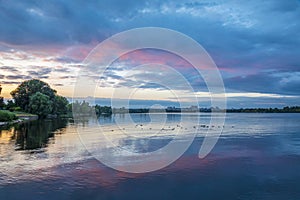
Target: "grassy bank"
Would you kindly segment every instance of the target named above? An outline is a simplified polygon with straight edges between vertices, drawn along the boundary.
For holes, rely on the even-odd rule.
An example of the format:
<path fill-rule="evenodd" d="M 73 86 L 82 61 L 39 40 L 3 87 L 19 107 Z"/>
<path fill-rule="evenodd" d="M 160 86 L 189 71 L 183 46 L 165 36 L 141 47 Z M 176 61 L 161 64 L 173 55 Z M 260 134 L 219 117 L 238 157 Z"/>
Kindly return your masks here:
<path fill-rule="evenodd" d="M 16 112 L 12 112 L 19 118 L 38 118 L 38 115 L 33 114 L 19 111 L 14 111 Z"/>
<path fill-rule="evenodd" d="M 22 123 L 27 121 L 36 120 L 38 119 L 38 116 L 33 114 L 22 112 L 12 112 L 5 110 L 0 110 L 0 127 L 5 126 L 11 125 L 13 124 Z"/>
<path fill-rule="evenodd" d="M 0 110 L 0 122 L 10 122 L 14 120 L 17 120 L 18 118 L 16 114 L 12 112 L 4 110 Z"/>

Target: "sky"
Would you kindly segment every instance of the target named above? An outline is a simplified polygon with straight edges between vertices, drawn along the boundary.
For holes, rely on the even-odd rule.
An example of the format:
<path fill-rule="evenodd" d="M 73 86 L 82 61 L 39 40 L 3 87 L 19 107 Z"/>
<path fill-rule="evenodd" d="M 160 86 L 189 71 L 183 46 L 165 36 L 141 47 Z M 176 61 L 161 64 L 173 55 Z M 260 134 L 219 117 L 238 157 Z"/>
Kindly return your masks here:
<path fill-rule="evenodd" d="M 138 0 L 65 1 L 61 0 L 51 1 L 0 1 L 0 80 L 3 90 L 1 95 L 10 99 L 10 92 L 14 89 L 24 80 L 37 78 L 47 82 L 62 95 L 72 98 L 77 75 L 84 66 L 82 62 L 92 49 L 104 40 L 117 33 L 134 28 L 149 27 L 159 27 L 171 29 L 183 33 L 198 42 L 209 54 L 216 64 L 222 76 L 225 85 L 228 107 L 278 107 L 299 105 L 300 95 L 300 1 L 296 0 L 282 1 L 275 0 L 232 1 L 213 0 L 209 1 L 168 0 L 162 1 L 154 0 L 148 1 Z M 132 52 L 117 59 L 103 75 L 94 74 L 94 78 L 100 81 L 95 97 L 105 105 L 112 96 L 115 88 L 121 88 L 125 93 L 133 88 L 137 91 L 132 97 L 132 103 L 143 107 L 155 103 L 165 105 L 176 103 L 171 91 L 165 86 L 170 86 L 181 96 L 185 96 L 187 105 L 191 94 L 195 93 L 204 100 L 202 106 L 207 106 L 210 96 L 203 80 L 199 78 L 192 66 L 184 59 L 171 53 L 153 49 L 145 49 Z M 171 66 L 182 74 L 194 88 L 194 93 L 186 90 L 169 75 L 170 71 L 160 65 Z M 153 77 L 166 81 L 164 87 L 153 82 Z M 139 68 L 138 66 L 155 62 L 159 66 L 150 65 L 146 68 Z M 122 93 L 113 97 L 122 99 Z"/>

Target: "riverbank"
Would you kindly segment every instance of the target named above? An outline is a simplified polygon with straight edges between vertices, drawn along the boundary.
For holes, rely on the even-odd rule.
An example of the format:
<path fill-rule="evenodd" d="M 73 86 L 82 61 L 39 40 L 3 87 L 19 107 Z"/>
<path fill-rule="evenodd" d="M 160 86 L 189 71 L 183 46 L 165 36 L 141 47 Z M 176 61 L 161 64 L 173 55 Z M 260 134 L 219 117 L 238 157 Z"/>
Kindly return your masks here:
<path fill-rule="evenodd" d="M 38 115 L 28 113 L 22 112 L 13 112 L 19 119 L 28 120 L 36 120 L 38 119 Z"/>
<path fill-rule="evenodd" d="M 36 120 L 38 119 L 38 115 L 30 114 L 31 113 L 19 112 L 10 112 L 13 113 L 17 118 L 17 119 L 9 121 L 1 122 L 0 120 L 0 127 L 5 126 L 11 125 L 19 123 L 23 123 L 29 121 Z"/>

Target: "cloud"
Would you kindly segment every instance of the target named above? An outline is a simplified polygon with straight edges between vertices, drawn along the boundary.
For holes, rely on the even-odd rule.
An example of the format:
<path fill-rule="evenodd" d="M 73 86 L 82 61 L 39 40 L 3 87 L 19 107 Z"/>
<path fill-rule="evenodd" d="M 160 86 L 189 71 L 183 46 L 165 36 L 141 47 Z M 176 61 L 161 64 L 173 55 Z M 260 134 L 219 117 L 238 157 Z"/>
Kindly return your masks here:
<path fill-rule="evenodd" d="M 52 85 L 59 87 L 64 86 L 63 84 L 57 83 Z"/>
<path fill-rule="evenodd" d="M 0 39 L 10 43 L 18 44 L 39 43 L 48 43 L 63 42 L 67 43 L 75 41 L 86 43 L 94 39 L 102 40 L 109 35 L 111 26 L 110 21 L 116 14 L 120 15 L 120 13 L 127 14 L 133 14 L 132 10 L 138 2 L 132 1 L 108 1 L 94 2 L 76 1 L 66 2 L 62 0 L 51 1 L 53 2 L 31 1 L 1 2 L 0 7 L 1 11 L 0 18 L 1 18 L 0 22 L 1 32 Z"/>
<path fill-rule="evenodd" d="M 296 95 L 300 95 L 300 72 L 284 72 L 276 71 L 274 72 L 254 74 L 245 76 L 239 76 L 231 78 L 225 79 L 225 84 L 226 88 L 241 91 L 253 92 L 274 93 L 279 94 Z"/>
<path fill-rule="evenodd" d="M 7 66 L 0 66 L 0 69 L 6 71 L 14 73 L 19 73 L 19 69 L 18 71 L 15 67 Z"/>
<path fill-rule="evenodd" d="M 31 76 L 17 75 L 9 75 L 4 77 L 6 78 L 4 79 L 12 80 L 16 80 L 17 79 L 22 80 L 31 79 L 32 77 Z"/>
<path fill-rule="evenodd" d="M 10 85 L 19 84 L 22 82 L 20 81 L 1 81 L 2 84 L 6 84 Z"/>
<path fill-rule="evenodd" d="M 55 68 L 54 71 L 59 72 L 65 73 L 69 73 L 70 71 L 70 69 L 61 67 L 57 68 Z"/>
<path fill-rule="evenodd" d="M 264 1 L 255 0 L 241 3 L 235 0 L 225 1 L 219 0 L 205 1 L 192 0 L 140 1 L 130 0 L 126 1 L 116 0 L 90 1 L 65 1 L 61 0 L 49 1 L 31 0 L 33 1 L 0 1 L 0 70 L 5 82 L 17 78 L 47 78 L 55 80 L 73 78 L 80 67 L 80 63 L 92 48 L 98 43 L 116 33 L 133 28 L 148 26 L 155 26 L 167 28 L 182 32 L 197 41 L 206 49 L 218 66 L 224 79 L 227 91 L 252 92 L 289 95 L 300 95 L 300 64 L 300 39 L 299 34 L 300 2 L 295 0 L 285 1 L 268 0 Z M 205 91 L 205 83 L 192 68 L 189 64 L 162 51 L 145 50 L 122 56 L 118 61 L 114 63 L 101 79 L 107 81 L 105 86 L 116 87 L 142 87 L 146 89 L 155 89 L 156 85 L 150 82 L 153 77 L 158 77 L 167 82 L 168 73 L 164 72 L 160 75 L 156 74 L 138 73 L 131 77 L 124 78 L 124 74 L 128 73 L 135 66 L 153 61 L 157 63 L 169 65 L 183 74 L 185 79 L 191 83 L 192 87 L 198 91 Z M 57 46 L 62 46 L 66 51 L 57 51 Z M 98 79 L 97 73 L 93 72 L 94 79 Z"/>
<path fill-rule="evenodd" d="M 58 78 L 61 79 L 71 79 L 69 78 L 73 79 L 77 77 L 75 76 L 62 76 Z"/>

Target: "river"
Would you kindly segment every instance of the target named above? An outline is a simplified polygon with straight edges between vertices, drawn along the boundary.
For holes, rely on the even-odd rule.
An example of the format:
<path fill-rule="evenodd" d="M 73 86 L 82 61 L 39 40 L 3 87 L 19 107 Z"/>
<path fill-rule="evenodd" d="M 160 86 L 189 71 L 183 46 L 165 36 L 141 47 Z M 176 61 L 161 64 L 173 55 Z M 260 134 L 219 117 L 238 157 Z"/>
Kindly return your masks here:
<path fill-rule="evenodd" d="M 6 200 L 17 199 L 129 199 L 228 199 L 300 199 L 300 193 L 300 114 L 276 113 L 228 113 L 222 134 L 212 151 L 204 159 L 199 159 L 198 155 L 199 149 L 203 141 L 205 129 L 193 129 L 195 114 L 184 114 L 190 123 L 178 125 L 182 120 L 182 114 L 130 114 L 118 114 L 108 117 L 101 117 L 97 119 L 86 119 L 76 123 L 70 119 L 65 119 L 34 121 L 7 128 L 2 128 L 0 134 L 0 199 Z M 178 160 L 159 170 L 147 173 L 128 173 L 112 169 L 95 159 L 95 153 L 109 155 L 119 167 L 133 162 L 131 155 L 114 153 L 103 141 L 91 140 L 85 140 L 79 130 L 91 128 L 99 124 L 113 142 L 125 149 L 137 153 L 152 152 L 168 144 L 174 136 L 172 131 L 181 126 L 182 137 L 196 132 L 195 138 L 190 146 Z M 201 114 L 201 123 L 208 125 L 210 114 Z M 88 151 L 91 144 L 97 145 L 93 152 Z M 128 134 L 121 134 L 120 129 Z M 159 124 L 163 119 L 164 125 Z"/>

